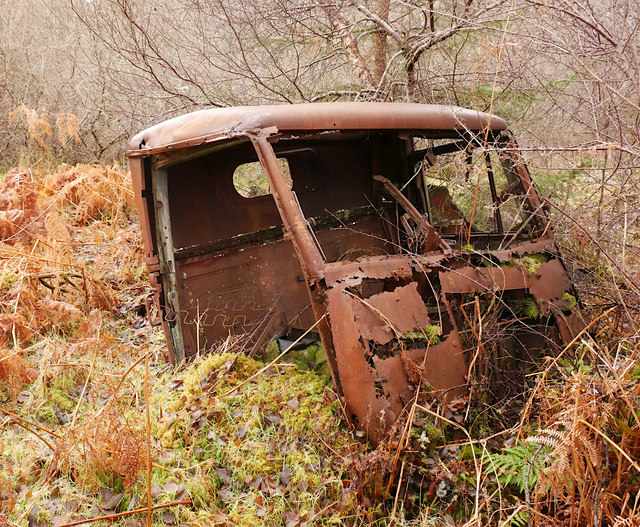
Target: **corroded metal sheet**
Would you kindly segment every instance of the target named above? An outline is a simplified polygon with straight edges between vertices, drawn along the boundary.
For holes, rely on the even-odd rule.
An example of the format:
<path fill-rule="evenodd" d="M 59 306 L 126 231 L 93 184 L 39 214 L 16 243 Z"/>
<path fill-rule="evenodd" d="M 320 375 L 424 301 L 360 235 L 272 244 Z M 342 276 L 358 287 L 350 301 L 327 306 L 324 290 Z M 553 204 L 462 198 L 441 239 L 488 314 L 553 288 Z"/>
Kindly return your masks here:
<path fill-rule="evenodd" d="M 272 133 L 285 130 L 363 130 L 402 129 L 465 130 L 506 130 L 506 122 L 497 116 L 453 106 L 401 103 L 357 102 L 324 103 L 224 108 L 197 111 L 187 115 L 175 118 L 143 131 L 130 140 L 127 156 L 131 157 L 161 152 L 171 149 L 191 147 L 247 133 L 266 130 Z"/>
<path fill-rule="evenodd" d="M 495 292 L 513 289 L 525 289 L 527 285 L 527 277 L 525 271 L 516 267 L 510 267 L 506 268 L 502 267 L 474 267 L 470 266 L 459 269 L 440 273 L 440 279 L 443 293 L 489 292 Z"/>
<path fill-rule="evenodd" d="M 398 413 L 414 399 L 418 383 L 415 376 L 417 372 L 431 389 L 447 391 L 445 398 L 452 398 L 464 394 L 466 390 L 466 375 L 467 367 L 458 333 L 454 331 L 447 336 L 443 342 L 424 348 L 408 350 L 404 355 L 399 355 L 384 359 L 374 358 L 376 371 L 386 393 L 390 398 L 392 407 Z"/>
<path fill-rule="evenodd" d="M 529 277 L 528 286 L 531 293 L 536 297 L 561 306 L 567 301 L 563 301 L 563 295 L 571 290 L 571 284 L 563 264 L 559 259 L 555 258 L 547 262 L 542 263 L 538 269 Z"/>
<path fill-rule="evenodd" d="M 340 282 L 327 290 L 327 306 L 333 339 L 332 343 L 344 396 L 356 422 L 374 442 L 381 439 L 390 424 L 394 422 L 411 398 L 410 385 L 415 390 L 421 379 L 427 382 L 432 388 L 450 390 L 449 396 L 464 392 L 466 365 L 458 333 L 454 331 L 445 336 L 443 342 L 433 345 L 423 342 L 420 347 L 420 334 L 432 321 L 424 299 L 418 291 L 418 285 L 416 281 L 362 298 L 355 292 L 363 281 L 369 279 L 363 272 L 360 277 Z M 411 268 L 410 259 L 405 258 L 406 266 L 398 264 L 398 258 L 390 257 L 389 271 L 404 269 L 402 276 L 408 279 L 407 270 Z M 398 273 L 390 273 L 385 277 L 377 274 L 377 280 L 395 285 Z M 372 267 L 380 272 L 381 261 Z M 430 341 L 426 332 L 422 340 Z"/>
<path fill-rule="evenodd" d="M 344 292 L 338 289 L 327 290 L 328 312 L 334 346 L 336 350 L 335 357 L 337 363 L 343 395 L 348 404 L 348 408 L 358 424 L 363 427 L 374 441 L 380 440 L 385 430 L 395 421 L 397 415 L 391 410 L 389 401 L 376 392 L 374 370 L 367 360 L 368 346 L 361 341 L 351 302 Z"/>

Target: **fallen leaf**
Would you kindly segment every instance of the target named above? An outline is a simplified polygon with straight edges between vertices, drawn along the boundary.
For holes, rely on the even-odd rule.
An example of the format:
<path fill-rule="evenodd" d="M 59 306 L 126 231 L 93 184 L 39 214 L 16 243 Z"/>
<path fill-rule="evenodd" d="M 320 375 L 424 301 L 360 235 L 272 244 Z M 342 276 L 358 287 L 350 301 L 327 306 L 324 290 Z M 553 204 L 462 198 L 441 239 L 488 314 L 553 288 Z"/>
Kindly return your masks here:
<path fill-rule="evenodd" d="M 190 419 L 190 425 L 192 426 L 200 420 L 204 413 L 202 409 L 198 409 L 191 414 Z"/>
<path fill-rule="evenodd" d="M 244 482 L 254 490 L 259 490 L 263 484 L 263 480 L 262 476 L 257 476 L 253 478 L 250 479 L 248 478 L 246 479 L 249 480 Z"/>
<path fill-rule="evenodd" d="M 36 505 L 34 505 L 28 514 L 27 518 L 31 523 L 31 521 L 35 521 L 36 516 L 37 518 L 38 510 L 38 506 Z"/>
<path fill-rule="evenodd" d="M 232 473 L 229 469 L 223 468 L 217 468 L 215 471 L 220 478 L 223 482 L 224 483 L 228 485 L 232 480 Z"/>
<path fill-rule="evenodd" d="M 291 478 L 291 474 L 288 465 L 284 464 L 283 467 L 282 471 L 278 474 L 279 480 L 282 485 L 287 486 L 289 485 Z"/>
<path fill-rule="evenodd" d="M 169 494 L 174 494 L 178 488 L 178 484 L 174 481 L 172 480 L 165 483 L 164 488 L 165 492 Z"/>
<path fill-rule="evenodd" d="M 245 437 L 248 430 L 248 427 L 246 426 L 243 426 L 239 427 L 237 432 L 236 434 L 237 438 L 242 439 Z"/>
<path fill-rule="evenodd" d="M 289 408 L 294 411 L 296 411 L 297 410 L 299 406 L 299 402 L 297 399 L 293 398 L 294 399 L 291 399 L 286 403 Z"/>
<path fill-rule="evenodd" d="M 165 524 L 174 525 L 177 523 L 175 516 L 175 515 L 170 512 L 164 512 L 163 515 L 163 520 Z"/>
<path fill-rule="evenodd" d="M 177 499 L 181 497 L 184 493 L 186 488 L 186 484 L 187 483 L 183 482 L 179 484 L 175 492 L 175 498 Z"/>
<path fill-rule="evenodd" d="M 283 520 L 285 527 L 297 527 L 300 523 L 300 513 L 292 511 L 286 511 L 283 515 Z"/>
<path fill-rule="evenodd" d="M 101 508 L 108 511 L 113 510 L 115 510 L 122 499 L 123 495 L 123 494 L 119 493 L 119 494 L 112 495 L 109 499 L 106 500 L 102 503 Z"/>
<path fill-rule="evenodd" d="M 271 412 L 265 416 L 268 421 L 275 425 L 283 421 L 283 418 L 278 414 L 274 412 Z"/>

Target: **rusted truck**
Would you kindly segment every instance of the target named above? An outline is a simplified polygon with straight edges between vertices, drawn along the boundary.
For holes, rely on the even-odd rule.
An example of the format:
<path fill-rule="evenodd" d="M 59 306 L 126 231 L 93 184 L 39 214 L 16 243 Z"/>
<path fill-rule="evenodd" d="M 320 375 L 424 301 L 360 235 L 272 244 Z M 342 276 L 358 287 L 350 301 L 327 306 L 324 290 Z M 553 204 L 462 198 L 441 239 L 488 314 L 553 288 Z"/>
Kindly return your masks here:
<path fill-rule="evenodd" d="M 170 361 L 176 362 L 204 352 L 229 335 L 243 335 L 245 350 L 255 349 L 274 336 L 295 336 L 315 324 L 314 333 L 321 340 L 334 385 L 353 421 L 373 442 L 379 441 L 413 398 L 421 382 L 447 399 L 465 393 L 472 368 L 480 354 L 498 354 L 519 370 L 541 350 L 552 350 L 570 340 L 581 325 L 574 292 L 556 245 L 546 210 L 505 121 L 497 116 L 457 107 L 401 103 L 350 103 L 346 102 L 214 109 L 199 111 L 163 122 L 133 137 L 128 152 L 150 279 L 167 341 Z"/>

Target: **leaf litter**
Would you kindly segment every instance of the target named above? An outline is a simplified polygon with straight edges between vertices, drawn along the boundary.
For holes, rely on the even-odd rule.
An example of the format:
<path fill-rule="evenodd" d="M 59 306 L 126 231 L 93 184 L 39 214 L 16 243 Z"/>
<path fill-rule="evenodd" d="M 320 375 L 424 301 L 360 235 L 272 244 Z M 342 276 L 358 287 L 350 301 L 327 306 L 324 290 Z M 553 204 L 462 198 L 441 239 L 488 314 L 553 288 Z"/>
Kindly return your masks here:
<path fill-rule="evenodd" d="M 173 368 L 161 360 L 166 350 L 161 332 L 148 323 L 145 298 L 150 294 L 127 172 L 116 166 L 62 165 L 52 174 L 13 169 L 0 182 L 0 525 L 60 525 L 107 516 L 100 524 L 144 525 L 144 515 L 118 516 L 145 508 L 147 489 L 151 495 L 155 525 L 338 525 L 464 523 L 468 518 L 526 523 L 528 515 L 534 525 L 569 525 L 573 520 L 588 524 L 598 517 L 620 526 L 639 518 L 633 499 L 637 490 L 640 423 L 636 415 L 640 394 L 637 338 L 614 340 L 615 318 L 607 319 L 597 329 L 611 338 L 605 346 L 584 338 L 563 361 L 553 361 L 531 396 L 536 407 L 524 404 L 527 394 L 520 395 L 520 429 L 510 428 L 513 419 L 481 400 L 481 391 L 446 405 L 426 385 L 421 399 L 376 450 L 368 450 L 360 431 L 345 426 L 340 405 L 330 386 L 321 350 L 315 344 L 293 357 L 294 364 L 280 363 L 255 376 L 265 363 L 235 353 L 232 339 L 187 366 Z M 146 480 L 145 394 L 142 381 L 144 357 L 151 357 L 151 480 Z M 576 492 L 570 481 L 587 481 Z"/>

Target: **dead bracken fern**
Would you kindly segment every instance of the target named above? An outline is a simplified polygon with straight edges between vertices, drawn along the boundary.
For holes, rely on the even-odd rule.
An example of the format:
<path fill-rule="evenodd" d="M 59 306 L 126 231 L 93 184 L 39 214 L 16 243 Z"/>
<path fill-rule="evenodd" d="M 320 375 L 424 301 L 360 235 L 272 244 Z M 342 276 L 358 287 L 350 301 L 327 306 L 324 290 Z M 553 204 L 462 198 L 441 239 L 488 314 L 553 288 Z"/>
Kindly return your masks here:
<path fill-rule="evenodd" d="M 124 488 L 130 489 L 146 466 L 146 455 L 144 434 L 133 426 L 113 408 L 109 408 L 97 417 L 88 416 L 75 426 L 66 430 L 65 434 L 57 441 L 51 470 L 69 474 L 80 485 L 85 488 L 96 488 L 106 480 L 114 486 L 114 478 L 121 477 Z"/>
<path fill-rule="evenodd" d="M 110 272 L 115 262 L 94 249 L 97 243 L 114 246 L 110 254 L 120 261 L 125 280 L 142 265 L 142 253 L 135 243 L 123 243 L 123 236 L 129 242 L 134 236 L 128 214 L 133 205 L 132 192 L 128 186 L 127 175 L 116 166 L 107 168 L 94 165 L 61 165 L 54 174 L 38 175 L 30 171 L 11 170 L 0 184 L 0 325 L 11 326 L 12 341 L 24 341 L 28 335 L 47 327 L 64 327 L 74 323 L 93 308 L 110 309 L 115 301 L 116 293 L 110 283 L 95 273 Z M 87 270 L 87 262 L 92 263 L 92 273 Z M 101 254 L 102 261 L 96 261 L 96 254 Z M 95 227 L 89 230 L 85 229 L 90 223 Z"/>
<path fill-rule="evenodd" d="M 59 142 L 63 149 L 66 149 L 69 145 L 71 141 L 77 144 L 80 143 L 80 126 L 78 118 L 74 114 L 68 113 L 59 113 L 56 118 L 57 137 Z"/>
<path fill-rule="evenodd" d="M 127 173 L 121 170 L 116 166 L 106 169 L 97 165 L 78 165 L 72 166 L 62 164 L 57 172 L 49 175 L 44 178 L 41 196 L 41 205 L 54 198 L 60 201 L 60 205 L 69 211 L 76 225 L 80 225 L 89 221 L 107 219 L 114 222 L 120 219 L 124 209 L 132 209 L 134 205 L 133 196 Z"/>
<path fill-rule="evenodd" d="M 14 397 L 22 388 L 26 384 L 32 382 L 35 378 L 36 372 L 23 357 L 23 350 L 7 349 L 0 347 L 0 389 L 4 388 L 8 390 L 10 397 Z"/>
<path fill-rule="evenodd" d="M 41 148 L 48 150 L 50 148 L 46 143 L 46 138 L 51 137 L 52 133 L 51 127 L 45 113 L 38 113 L 37 110 L 21 105 L 8 115 L 10 124 L 18 119 L 23 119 L 27 126 L 27 136 Z"/>
<path fill-rule="evenodd" d="M 34 142 L 38 148 L 49 151 L 54 144 L 53 140 L 54 136 L 50 121 L 54 119 L 56 128 L 55 138 L 58 142 L 59 146 L 64 150 L 68 149 L 71 145 L 80 143 L 80 124 L 77 116 L 71 113 L 64 112 L 56 114 L 52 114 L 46 110 L 39 111 L 35 109 L 22 105 L 18 105 L 8 116 L 9 123 L 13 123 L 20 122 L 26 124 L 26 136 L 29 140 Z"/>
<path fill-rule="evenodd" d="M 583 347 L 583 357 L 563 364 L 559 371 L 565 381 L 548 380 L 543 395 L 538 397 L 538 409 L 536 414 L 540 422 L 547 422 L 547 426 L 525 439 L 529 444 L 545 446 L 547 453 L 531 498 L 540 518 L 545 514 L 557 515 L 563 514 L 572 519 L 574 525 L 593 525 L 600 521 L 625 525 L 620 519 L 624 516 L 624 504 L 634 502 L 640 468 L 635 461 L 640 453 L 640 423 L 637 412 L 640 396 L 637 367 L 633 368 L 631 363 L 612 356 L 606 348 L 597 348 L 591 345 Z"/>

